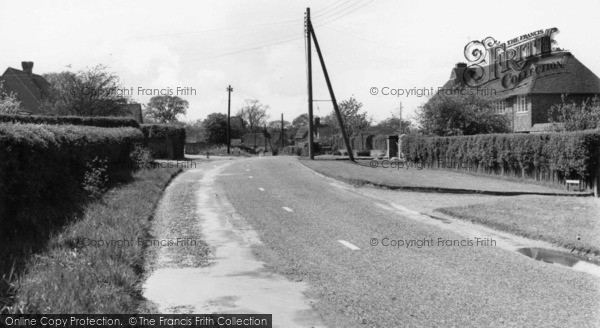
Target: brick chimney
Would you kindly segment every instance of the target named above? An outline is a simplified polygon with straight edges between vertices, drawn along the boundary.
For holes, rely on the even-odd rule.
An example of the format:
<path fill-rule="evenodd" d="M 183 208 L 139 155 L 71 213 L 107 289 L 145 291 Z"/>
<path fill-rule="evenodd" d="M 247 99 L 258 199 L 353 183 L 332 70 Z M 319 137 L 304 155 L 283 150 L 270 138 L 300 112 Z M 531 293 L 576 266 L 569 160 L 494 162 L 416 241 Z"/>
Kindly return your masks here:
<path fill-rule="evenodd" d="M 32 74 L 32 71 L 34 63 L 33 62 L 23 61 L 22 64 L 22 68 L 23 72 L 30 74 Z"/>
<path fill-rule="evenodd" d="M 469 72 L 465 72 L 468 68 L 467 64 L 463 62 L 460 62 L 455 65 L 455 67 L 452 71 L 452 73 L 450 79 L 454 81 L 456 83 L 460 85 L 465 85 L 465 84 L 470 78 Z"/>

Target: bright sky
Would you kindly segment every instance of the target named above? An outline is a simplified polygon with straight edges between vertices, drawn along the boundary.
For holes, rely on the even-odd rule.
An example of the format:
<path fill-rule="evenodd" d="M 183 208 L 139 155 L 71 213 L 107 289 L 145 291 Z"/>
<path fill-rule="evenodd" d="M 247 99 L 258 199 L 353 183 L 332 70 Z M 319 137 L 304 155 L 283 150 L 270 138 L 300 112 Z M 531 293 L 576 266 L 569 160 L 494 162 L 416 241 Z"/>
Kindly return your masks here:
<path fill-rule="evenodd" d="M 21 61 L 35 61 L 34 72 L 39 74 L 84 68 L 104 64 L 120 77 L 124 88 L 134 88 L 133 99 L 146 104 L 150 97 L 138 93 L 138 89 L 172 89 L 176 95 L 178 87 L 196 89 L 196 95 L 180 96 L 191 103 L 185 121 L 205 118 L 209 113 L 227 111 L 227 85 L 232 84 L 232 112 L 236 113 L 246 99 L 257 99 L 270 106 L 270 120 L 279 119 L 282 112 L 288 121 L 307 111 L 306 69 L 303 30 L 305 8 L 311 7 L 313 21 L 338 101 L 354 96 L 364 104 L 364 108 L 376 121 L 385 119 L 403 103 L 405 117 L 410 117 L 427 98 L 414 95 L 400 97 L 369 94 L 371 87 L 399 89 L 437 89 L 448 80 L 452 68 L 457 62 L 464 61 L 463 48 L 471 40 L 479 40 L 491 36 L 502 42 L 536 30 L 557 27 L 560 32 L 556 35 L 557 45 L 568 50 L 596 74 L 600 76 L 600 61 L 596 52 L 600 51 L 600 39 L 594 35 L 600 26 L 597 15 L 600 10 L 600 2 L 596 0 L 577 1 L 576 5 L 563 1 L 415 1 L 367 0 L 279 1 L 272 0 L 232 1 L 12 1 L 0 0 L 0 72 L 10 66 L 20 69 Z M 315 52 L 313 58 L 314 100 L 330 100 Z M 331 102 L 315 102 L 315 115 L 327 115 L 332 109 Z"/>

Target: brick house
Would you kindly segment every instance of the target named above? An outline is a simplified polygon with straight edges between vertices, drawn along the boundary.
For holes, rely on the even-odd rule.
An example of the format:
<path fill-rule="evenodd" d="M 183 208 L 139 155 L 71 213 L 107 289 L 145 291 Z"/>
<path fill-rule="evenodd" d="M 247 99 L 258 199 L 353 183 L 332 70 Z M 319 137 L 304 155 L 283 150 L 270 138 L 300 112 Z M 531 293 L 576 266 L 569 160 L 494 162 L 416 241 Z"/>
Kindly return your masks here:
<path fill-rule="evenodd" d="M 458 90 L 493 97 L 496 101 L 496 111 L 500 114 L 508 115 L 514 132 L 534 132 L 543 130 L 548 124 L 548 112 L 553 105 L 561 103 L 563 94 L 568 102 L 574 101 L 579 103 L 600 94 L 600 79 L 568 51 L 558 51 L 539 56 L 533 56 L 526 59 L 518 70 L 500 65 L 490 65 L 482 67 L 483 74 L 468 66 L 464 63 L 458 63 L 452 70 L 450 80 L 438 92 L 451 92 Z M 487 81 L 481 85 L 473 79 L 473 74 L 484 77 Z"/>
<path fill-rule="evenodd" d="M 21 103 L 22 112 L 26 114 L 42 114 L 42 105 L 49 97 L 50 84 L 44 77 L 32 73 L 34 62 L 23 62 L 22 63 L 22 71 L 11 67 L 7 68 L 0 78 L 3 82 L 4 88 L 7 93 L 14 93 L 16 97 Z"/>

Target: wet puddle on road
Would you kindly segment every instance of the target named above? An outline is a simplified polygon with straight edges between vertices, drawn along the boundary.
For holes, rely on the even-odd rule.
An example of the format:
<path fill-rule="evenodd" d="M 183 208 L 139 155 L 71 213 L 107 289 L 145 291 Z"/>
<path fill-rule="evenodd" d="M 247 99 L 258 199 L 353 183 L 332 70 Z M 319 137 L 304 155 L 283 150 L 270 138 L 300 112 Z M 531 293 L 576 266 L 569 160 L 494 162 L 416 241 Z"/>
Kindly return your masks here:
<path fill-rule="evenodd" d="M 144 295 L 150 300 L 156 303 L 161 313 L 172 313 L 182 309 L 196 313 L 264 313 L 273 315 L 273 327 L 324 327 L 319 316 L 310 305 L 313 302 L 304 295 L 309 285 L 299 282 L 293 282 L 278 274 L 271 272 L 265 268 L 265 263 L 257 259 L 250 246 L 262 244 L 257 234 L 242 218 L 236 215 L 233 206 L 221 195 L 225 194 L 215 185 L 215 178 L 220 175 L 224 165 L 205 172 L 200 183 L 196 209 L 203 238 L 213 251 L 211 265 L 206 267 L 186 268 L 179 267 L 161 268 L 155 271 L 146 282 Z"/>
<path fill-rule="evenodd" d="M 584 258 L 572 254 L 540 248 L 519 248 L 517 252 L 538 261 L 570 268 L 576 271 L 585 272 L 600 277 L 600 266 L 588 261 Z"/>

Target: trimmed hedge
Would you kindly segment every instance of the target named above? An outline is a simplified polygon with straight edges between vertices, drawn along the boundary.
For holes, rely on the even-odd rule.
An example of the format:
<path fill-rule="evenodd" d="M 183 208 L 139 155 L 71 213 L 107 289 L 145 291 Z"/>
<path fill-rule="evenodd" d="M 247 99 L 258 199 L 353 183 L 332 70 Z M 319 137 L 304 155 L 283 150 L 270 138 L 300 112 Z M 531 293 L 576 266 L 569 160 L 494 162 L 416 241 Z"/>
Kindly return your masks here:
<path fill-rule="evenodd" d="M 0 225 L 6 226 L 7 221 L 19 220 L 18 225 L 33 225 L 56 226 L 55 220 L 65 220 L 64 214 L 72 211 L 82 199 L 86 173 L 90 169 L 89 165 L 97 158 L 105 160 L 109 179 L 126 178 L 123 173 L 130 174 L 131 162 L 130 153 L 135 143 L 143 143 L 143 136 L 139 129 L 129 127 L 123 128 L 108 128 L 68 125 L 45 125 L 0 123 Z"/>
<path fill-rule="evenodd" d="M 4 115 L 0 114 L 0 123 L 19 123 L 32 124 L 65 125 L 90 126 L 109 128 L 130 127 L 140 129 L 145 137 L 144 146 L 150 148 L 156 158 L 169 159 L 176 159 L 184 157 L 184 151 L 186 135 L 185 128 L 177 125 L 159 124 L 139 124 L 134 118 L 116 117 L 91 117 L 69 116 L 38 116 L 16 115 Z"/>
<path fill-rule="evenodd" d="M 593 178 L 598 168 L 598 149 L 600 145 L 600 130 L 590 130 L 565 133 L 526 134 L 495 134 L 448 137 L 427 137 L 416 135 L 407 135 L 402 140 L 402 151 L 407 161 L 436 163 L 436 161 L 449 162 L 469 163 L 479 171 L 482 166 L 485 173 L 496 172 L 501 172 L 505 175 L 509 172 L 521 173 L 522 177 L 531 172 L 538 175 L 542 172 L 560 172 L 559 179 L 573 177 L 579 177 L 583 179 Z"/>
<path fill-rule="evenodd" d="M 108 128 L 129 127 L 140 128 L 140 124 L 133 118 L 117 117 L 91 117 L 69 116 L 50 116 L 8 115 L 0 114 L 0 123 L 18 123 L 41 124 L 61 125 L 65 124 L 72 125 L 80 125 L 102 127 Z"/>
<path fill-rule="evenodd" d="M 144 136 L 144 145 L 152 151 L 155 158 L 172 159 L 184 158 L 184 152 L 186 136 L 185 128 L 181 126 L 164 124 L 142 124 L 140 127 Z"/>

